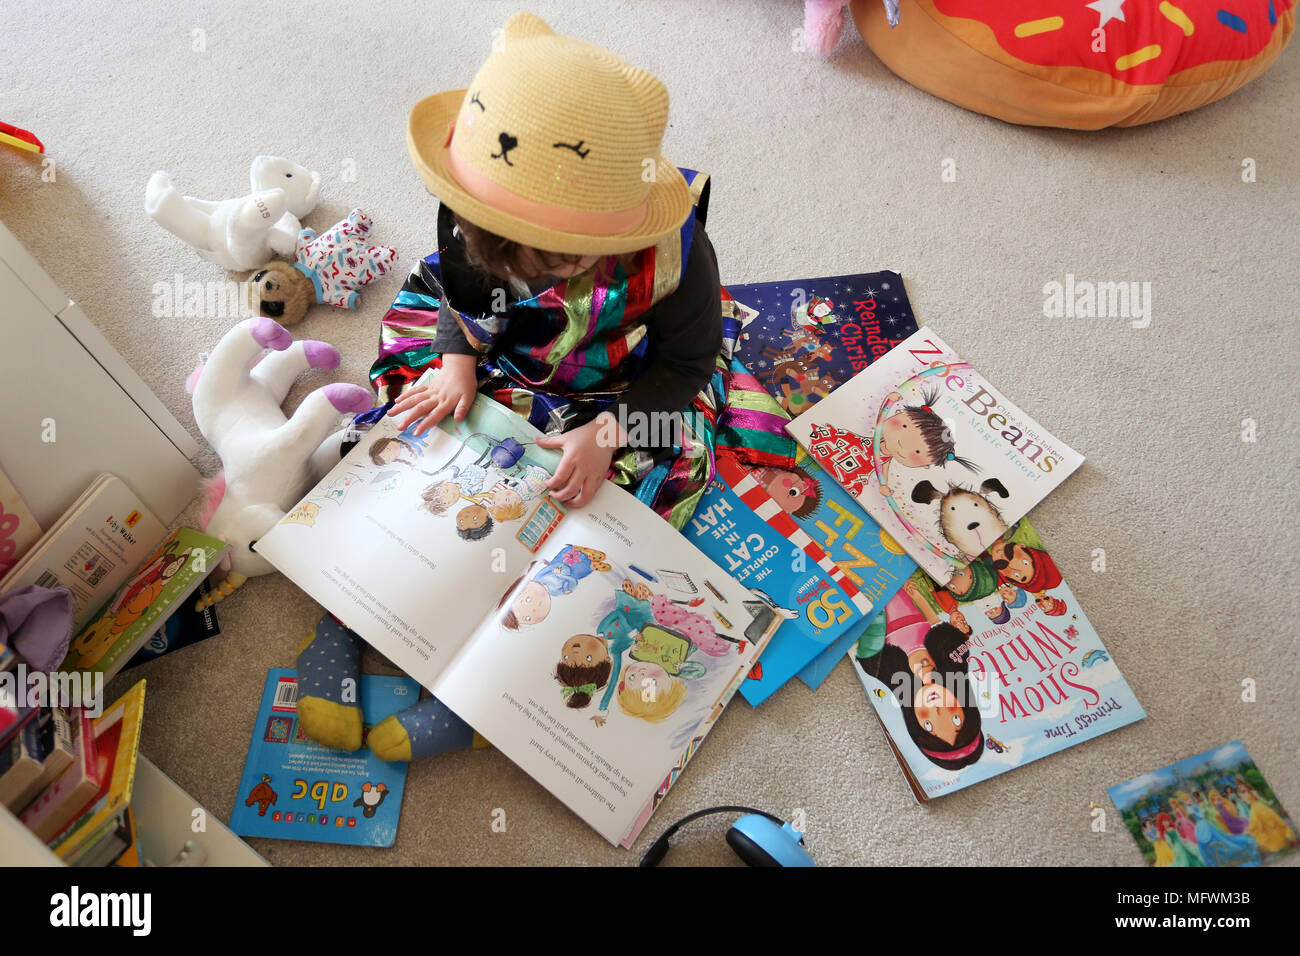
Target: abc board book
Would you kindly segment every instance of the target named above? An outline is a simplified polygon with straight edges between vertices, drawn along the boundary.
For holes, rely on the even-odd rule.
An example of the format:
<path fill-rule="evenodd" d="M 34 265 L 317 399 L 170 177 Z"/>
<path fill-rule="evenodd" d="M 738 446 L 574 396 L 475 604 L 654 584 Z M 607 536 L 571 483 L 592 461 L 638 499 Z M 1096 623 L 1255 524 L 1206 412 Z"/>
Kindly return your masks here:
<path fill-rule="evenodd" d="M 91 624 L 73 640 L 63 666 L 64 670 L 103 672 L 106 683 L 125 665 L 165 618 L 183 602 L 215 568 L 228 546 L 225 542 L 188 528 L 179 528 L 166 538 L 122 586 Z"/>
<path fill-rule="evenodd" d="M 534 444 L 539 433 L 508 409 L 480 395 L 463 423 L 449 419 L 419 437 L 390 417 L 376 424 L 332 471 L 257 544 L 257 551 L 352 630 L 431 691 L 445 705 L 613 843 L 630 845 L 743 679 L 777 625 L 777 617 L 648 508 L 611 482 L 606 481 L 588 506 L 572 510 L 552 500 L 546 487 L 559 456 Z"/>
<path fill-rule="evenodd" d="M 919 802 L 942 796 L 1137 721 L 1146 714 L 1032 527 L 1023 519 L 941 588 L 919 570 L 885 606 L 885 629 L 874 635 L 869 631 L 850 654 L 869 700 Z"/>
<path fill-rule="evenodd" d="M 721 457 L 717 475 L 684 533 L 700 550 L 755 593 L 755 598 L 776 608 L 783 621 L 755 668 L 741 686 L 740 693 L 756 707 L 844 634 L 874 615 L 917 567 L 893 542 L 885 543 L 873 522 L 808 459 L 791 470 L 764 468 L 748 471 L 732 458 Z"/>
<path fill-rule="evenodd" d="M 1240 740 L 1234 741 L 1111 787 L 1108 792 L 1146 861 L 1153 866 L 1198 867 L 1254 866 L 1290 852 L 1300 845 L 1296 827 Z"/>
<path fill-rule="evenodd" d="M 1051 435 L 989 384 L 929 328 L 923 328 L 792 422 L 787 429 L 838 482 L 853 494 L 872 517 L 941 585 L 968 564 L 1082 464 L 1084 458 Z"/>
<path fill-rule="evenodd" d="M 417 702 L 420 685 L 412 678 L 361 674 L 358 697 L 363 706 L 363 746 L 354 753 L 326 748 L 302 734 L 297 715 L 298 679 L 294 670 L 281 668 L 269 670 L 229 827 L 238 835 L 384 847 L 394 845 L 407 770 L 406 762 L 383 762 L 365 746 L 364 736 L 383 719 Z"/>
<path fill-rule="evenodd" d="M 743 325 L 736 356 L 792 416 L 797 416 L 918 330 L 900 274 L 884 271 L 871 273 L 726 286 L 731 312 Z"/>

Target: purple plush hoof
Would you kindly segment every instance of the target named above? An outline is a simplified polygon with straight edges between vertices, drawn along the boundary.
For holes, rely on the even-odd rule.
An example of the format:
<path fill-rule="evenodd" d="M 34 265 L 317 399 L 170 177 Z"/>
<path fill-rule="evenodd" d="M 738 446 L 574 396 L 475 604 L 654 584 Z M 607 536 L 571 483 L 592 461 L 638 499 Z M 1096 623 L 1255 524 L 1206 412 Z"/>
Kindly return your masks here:
<path fill-rule="evenodd" d="M 270 348 L 277 351 L 283 351 L 291 345 L 293 340 L 291 333 L 278 323 L 269 318 L 263 317 L 257 317 L 250 320 L 249 331 L 256 342 L 264 348 Z"/>
<path fill-rule="evenodd" d="M 357 413 L 370 409 L 373 404 L 373 396 L 368 390 L 355 385 L 340 383 L 333 383 L 323 387 L 324 393 L 331 403 L 339 412 L 348 413 Z"/>
<path fill-rule="evenodd" d="M 332 370 L 338 368 L 341 360 L 339 351 L 329 343 L 313 340 L 304 340 L 303 345 L 304 353 L 311 368 Z"/>

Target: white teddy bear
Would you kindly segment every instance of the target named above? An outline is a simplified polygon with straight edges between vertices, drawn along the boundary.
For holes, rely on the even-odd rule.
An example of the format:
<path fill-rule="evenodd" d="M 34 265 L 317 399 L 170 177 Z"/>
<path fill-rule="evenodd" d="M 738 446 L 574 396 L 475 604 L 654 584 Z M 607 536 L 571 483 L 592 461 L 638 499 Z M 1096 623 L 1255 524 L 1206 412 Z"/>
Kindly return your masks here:
<path fill-rule="evenodd" d="M 180 194 L 165 171 L 154 172 L 146 186 L 145 211 L 164 228 L 195 248 L 201 255 L 233 271 L 247 271 L 261 266 L 275 254 L 292 257 L 301 227 L 301 218 L 312 212 L 319 200 L 321 175 L 283 158 L 261 155 L 254 158 L 250 172 L 251 194 L 237 199 L 210 201 Z"/>
<path fill-rule="evenodd" d="M 196 424 L 222 460 L 224 472 L 208 482 L 204 530 L 232 546 L 223 564 L 229 573 L 213 593 L 211 601 L 220 600 L 251 577 L 275 570 L 252 546 L 304 496 L 318 477 L 311 460 L 322 440 L 334 429 L 341 413 L 353 414 L 370 409 L 375 401 L 371 391 L 356 385 L 332 382 L 307 395 L 289 418 L 280 407 L 297 376 L 308 368 L 335 369 L 340 363 L 339 351 L 327 343 L 313 340 L 295 340 L 285 328 L 269 318 L 255 317 L 233 327 L 189 381 Z M 274 350 L 254 363 L 265 347 Z"/>

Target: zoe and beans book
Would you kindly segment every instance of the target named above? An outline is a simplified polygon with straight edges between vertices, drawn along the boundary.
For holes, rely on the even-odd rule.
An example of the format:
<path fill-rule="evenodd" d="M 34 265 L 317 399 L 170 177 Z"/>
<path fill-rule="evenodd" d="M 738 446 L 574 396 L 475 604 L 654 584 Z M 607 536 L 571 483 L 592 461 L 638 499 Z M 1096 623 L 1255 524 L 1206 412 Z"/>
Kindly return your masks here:
<path fill-rule="evenodd" d="M 363 747 L 354 753 L 330 749 L 312 740 L 302 731 L 297 713 L 298 677 L 293 669 L 276 668 L 267 675 L 230 826 L 238 835 L 354 845 L 389 847 L 395 842 L 408 764 L 382 761 L 364 745 L 364 736 L 383 719 L 416 703 L 420 686 L 411 678 L 370 674 L 359 675 L 358 698 L 363 708 Z"/>
<path fill-rule="evenodd" d="M 1042 428 L 1035 420 L 1014 405 L 928 328 L 924 327 L 793 420 L 786 429 L 941 586 L 966 567 L 1082 464 L 1083 457 Z"/>
<path fill-rule="evenodd" d="M 779 623 L 777 612 L 702 554 L 663 519 L 609 481 L 585 508 L 570 508 L 552 499 L 547 488 L 559 455 L 536 446 L 537 431 L 505 407 L 479 396 L 464 422 L 445 421 L 420 435 L 387 417 L 370 429 L 340 463 L 256 545 L 259 553 L 549 790 L 612 843 L 630 846 L 755 663 Z"/>
<path fill-rule="evenodd" d="M 1145 712 L 1030 523 L 1023 519 L 1005 531 L 988 550 L 940 586 L 919 569 L 885 605 L 883 628 L 870 628 L 850 652 L 853 665 L 915 796 L 921 802 L 947 794 L 1143 719 Z"/>

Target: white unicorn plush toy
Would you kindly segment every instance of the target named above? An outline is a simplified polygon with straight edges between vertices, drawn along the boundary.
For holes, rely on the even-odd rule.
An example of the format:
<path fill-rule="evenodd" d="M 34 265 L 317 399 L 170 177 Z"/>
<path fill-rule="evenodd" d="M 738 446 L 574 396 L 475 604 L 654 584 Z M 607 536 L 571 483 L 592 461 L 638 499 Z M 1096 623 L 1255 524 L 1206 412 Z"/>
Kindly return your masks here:
<path fill-rule="evenodd" d="M 223 564 L 228 573 L 209 599 L 214 604 L 243 584 L 248 577 L 270 573 L 275 569 L 252 549 L 257 539 L 275 525 L 306 493 L 318 476 L 311 460 L 322 440 L 336 428 L 340 414 L 366 411 L 375 404 L 372 392 L 355 384 L 333 383 L 318 388 L 306 396 L 292 415 L 287 418 L 280 407 L 297 376 L 308 368 L 336 369 L 341 361 L 337 349 L 325 342 L 294 339 L 286 329 L 269 318 L 256 316 L 233 327 L 187 382 L 198 428 L 223 461 L 223 472 L 205 482 L 204 531 L 231 545 Z M 266 347 L 273 351 L 257 360 Z"/>
<path fill-rule="evenodd" d="M 181 195 L 165 170 L 153 173 L 146 186 L 145 209 L 151 218 L 206 257 L 232 271 L 248 271 L 263 265 L 275 254 L 292 258 L 303 218 L 318 205 L 321 176 L 284 158 L 260 155 L 253 160 L 250 173 L 251 194 L 234 200 L 212 201 Z"/>

